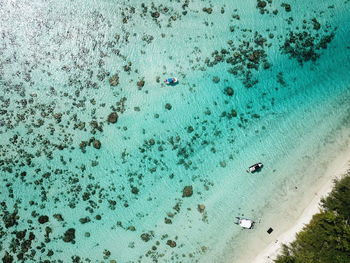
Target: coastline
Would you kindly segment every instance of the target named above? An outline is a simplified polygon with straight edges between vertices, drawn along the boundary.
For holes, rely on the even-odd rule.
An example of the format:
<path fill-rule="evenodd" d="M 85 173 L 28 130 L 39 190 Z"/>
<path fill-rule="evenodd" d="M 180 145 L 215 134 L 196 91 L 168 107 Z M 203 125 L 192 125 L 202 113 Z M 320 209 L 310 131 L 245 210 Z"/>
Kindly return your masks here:
<path fill-rule="evenodd" d="M 307 206 L 304 209 L 301 214 L 292 226 L 284 232 L 280 234 L 274 239 L 266 246 L 256 255 L 251 263 L 273 263 L 273 260 L 281 253 L 282 244 L 288 244 L 294 241 L 296 234 L 302 230 L 304 226 L 310 222 L 313 216 L 319 212 L 320 208 L 320 202 L 322 198 L 327 196 L 332 190 L 334 186 L 334 180 L 340 178 L 346 174 L 350 169 L 350 149 L 349 149 L 335 160 L 329 166 L 325 174 L 328 179 L 315 193 L 314 191 L 314 196 Z"/>

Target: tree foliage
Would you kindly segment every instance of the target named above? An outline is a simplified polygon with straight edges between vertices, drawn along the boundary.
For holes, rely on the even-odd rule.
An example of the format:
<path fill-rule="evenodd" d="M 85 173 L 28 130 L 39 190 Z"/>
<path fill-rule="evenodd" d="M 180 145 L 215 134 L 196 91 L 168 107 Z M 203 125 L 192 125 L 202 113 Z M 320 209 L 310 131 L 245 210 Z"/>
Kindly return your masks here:
<path fill-rule="evenodd" d="M 277 263 L 350 263 L 350 186 L 350 177 L 349 175 L 340 180 L 335 182 L 335 187 L 328 197 L 321 201 L 322 207 L 322 211 L 314 216 L 309 224 L 304 227 L 302 231 L 297 234 L 296 240 L 288 245 L 283 245 L 281 253 L 274 262 Z"/>
<path fill-rule="evenodd" d="M 333 190 L 327 198 L 323 199 L 322 200 L 321 202 L 322 206 L 325 210 L 334 211 L 345 218 L 345 219 L 350 220 L 350 175 L 349 175 L 338 181 L 335 181 L 335 186 Z"/>

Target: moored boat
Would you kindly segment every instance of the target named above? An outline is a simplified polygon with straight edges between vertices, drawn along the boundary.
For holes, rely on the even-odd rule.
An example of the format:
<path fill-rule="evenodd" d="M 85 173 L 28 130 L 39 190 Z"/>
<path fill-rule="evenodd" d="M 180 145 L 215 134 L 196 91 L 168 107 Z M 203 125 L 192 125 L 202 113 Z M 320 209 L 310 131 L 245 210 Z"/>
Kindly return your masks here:
<path fill-rule="evenodd" d="M 261 169 L 263 166 L 264 165 L 260 162 L 257 163 L 249 167 L 247 170 L 248 173 L 253 173 L 257 171 L 261 170 Z"/>
<path fill-rule="evenodd" d="M 172 85 L 177 83 L 178 82 L 177 78 L 173 77 L 165 79 L 165 81 L 164 82 L 168 85 Z"/>
<path fill-rule="evenodd" d="M 237 221 L 238 222 L 234 222 L 237 224 L 241 226 L 242 228 L 247 229 L 252 229 L 254 226 L 255 222 L 253 220 L 244 218 L 236 217 Z"/>

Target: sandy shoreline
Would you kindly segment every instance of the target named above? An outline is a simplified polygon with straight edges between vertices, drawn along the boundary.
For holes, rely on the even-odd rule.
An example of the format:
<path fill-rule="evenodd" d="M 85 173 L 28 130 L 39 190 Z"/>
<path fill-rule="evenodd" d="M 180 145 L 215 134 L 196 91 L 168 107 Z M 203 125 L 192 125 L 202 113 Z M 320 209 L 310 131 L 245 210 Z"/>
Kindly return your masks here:
<path fill-rule="evenodd" d="M 295 234 L 301 230 L 305 225 L 309 223 L 313 215 L 319 212 L 319 205 L 321 198 L 327 196 L 334 186 L 334 179 L 340 178 L 350 171 L 350 126 L 334 126 L 335 131 L 331 132 L 324 136 L 318 136 L 319 143 L 313 148 L 309 148 L 303 151 L 298 148 L 294 151 L 289 151 L 284 161 L 276 162 L 275 168 L 277 171 L 281 170 L 290 163 L 293 163 L 288 175 L 285 180 L 277 183 L 270 188 L 271 196 L 263 205 L 251 213 L 257 224 L 254 230 L 248 231 L 243 231 L 232 238 L 226 249 L 226 259 L 222 262 L 233 263 L 271 263 L 281 251 L 281 244 L 288 244 L 295 239 Z M 274 230 L 268 235 L 267 231 L 270 227 Z M 273 182 L 273 178 L 269 181 Z"/>
<path fill-rule="evenodd" d="M 273 259 L 280 253 L 282 244 L 288 244 L 294 240 L 296 233 L 300 231 L 305 225 L 309 223 L 313 215 L 319 212 L 319 206 L 321 198 L 327 196 L 331 191 L 334 185 L 334 179 L 339 178 L 345 174 L 349 171 L 350 157 L 350 149 L 349 149 L 333 162 L 327 169 L 326 175 L 328 179 L 314 194 L 315 195 L 309 204 L 305 208 L 302 213 L 297 219 L 291 228 L 279 235 L 272 241 L 259 252 L 251 263 L 273 263 Z"/>

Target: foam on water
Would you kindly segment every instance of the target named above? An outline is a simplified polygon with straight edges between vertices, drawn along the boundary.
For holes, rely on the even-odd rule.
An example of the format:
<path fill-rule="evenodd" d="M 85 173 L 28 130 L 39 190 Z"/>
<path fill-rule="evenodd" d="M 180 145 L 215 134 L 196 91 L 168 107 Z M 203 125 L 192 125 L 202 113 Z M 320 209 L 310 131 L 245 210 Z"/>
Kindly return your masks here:
<path fill-rule="evenodd" d="M 0 3 L 0 28 L 2 36 L 0 44 L 1 152 L 1 197 L 1 258 L 6 262 L 22 260 L 30 262 L 100 262 L 226 262 L 239 253 L 239 241 L 250 236 L 233 223 L 234 217 L 242 215 L 263 221 L 269 213 L 273 213 L 273 202 L 279 199 L 282 206 L 295 205 L 286 196 L 290 193 L 302 196 L 306 184 L 320 179 L 320 166 L 336 156 L 337 145 L 347 145 L 348 138 L 342 134 L 349 128 L 350 100 L 348 65 L 350 54 L 348 43 L 350 20 L 347 10 L 350 2 L 310 1 L 303 3 L 289 1 L 290 6 L 268 1 L 266 6 L 259 1 L 232 2 L 218 1 L 169 2 L 155 1 L 151 4 L 133 3 L 126 1 L 88 1 L 83 4 L 71 1 L 6 1 Z M 246 175 L 247 166 L 261 160 L 266 166 L 257 176 Z M 166 86 L 161 82 L 168 76 L 179 77 L 179 85 Z M 118 112 L 118 123 L 107 123 L 110 112 Z M 189 197 L 183 197 L 184 186 L 192 186 L 193 194 Z M 101 149 L 95 149 L 92 145 L 95 140 L 101 141 Z M 38 223 L 41 215 L 48 216 L 49 222 Z M 335 152 L 328 155 L 321 154 L 328 149 Z M 199 210 L 198 204 L 205 204 L 204 212 Z M 116 74 L 119 83 L 109 80 Z M 75 235 L 69 234 L 68 229 L 75 229 Z"/>

